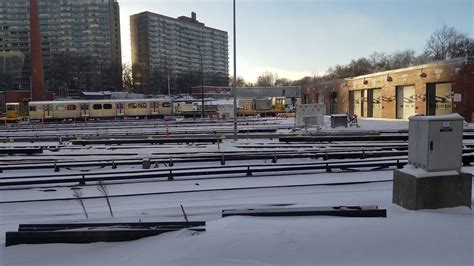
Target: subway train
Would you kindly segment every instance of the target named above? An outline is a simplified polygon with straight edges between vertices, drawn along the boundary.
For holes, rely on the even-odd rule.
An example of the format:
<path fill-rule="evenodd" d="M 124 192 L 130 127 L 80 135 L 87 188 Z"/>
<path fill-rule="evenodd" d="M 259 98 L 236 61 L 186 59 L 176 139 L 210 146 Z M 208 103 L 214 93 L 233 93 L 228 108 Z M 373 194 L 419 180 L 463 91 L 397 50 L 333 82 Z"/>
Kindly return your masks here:
<path fill-rule="evenodd" d="M 6 103 L 6 116 L 0 119 L 6 122 L 15 122 L 23 120 L 37 121 L 62 120 L 110 119 L 128 117 L 160 117 L 176 115 L 178 116 L 199 117 L 202 113 L 201 101 L 198 99 L 183 101 L 177 101 L 167 98 L 156 98 L 154 99 L 124 99 L 80 100 L 52 101 L 31 101 L 26 104 L 20 103 Z M 285 108 L 283 99 L 239 99 L 237 112 L 239 116 L 253 115 L 274 116 L 280 113 L 289 113 L 294 111 L 291 109 Z M 205 114 L 216 114 L 218 110 L 217 104 L 210 102 L 205 104 Z"/>
<path fill-rule="evenodd" d="M 54 120 L 77 119 L 85 120 L 88 119 L 111 118 L 130 117 L 150 117 L 154 116 L 159 117 L 173 115 L 173 102 L 169 99 L 119 99 L 115 100 L 78 100 L 56 101 L 35 101 L 29 102 L 27 107 L 22 108 L 21 104 L 15 103 L 6 103 L 6 119 L 10 121 L 17 120 L 24 118 L 29 118 L 29 120 Z"/>

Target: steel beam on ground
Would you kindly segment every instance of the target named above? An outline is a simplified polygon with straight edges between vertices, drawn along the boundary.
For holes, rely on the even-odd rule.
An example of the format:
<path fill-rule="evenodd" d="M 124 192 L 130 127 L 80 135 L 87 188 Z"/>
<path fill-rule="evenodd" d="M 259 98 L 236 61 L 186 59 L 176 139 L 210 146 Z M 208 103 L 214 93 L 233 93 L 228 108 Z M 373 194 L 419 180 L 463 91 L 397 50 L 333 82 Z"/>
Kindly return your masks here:
<path fill-rule="evenodd" d="M 354 217 L 386 217 L 386 209 L 380 209 L 376 206 L 338 206 L 334 207 L 312 207 L 290 208 L 273 208 L 251 209 L 240 209 L 222 210 L 222 217 L 241 215 L 242 216 L 331 216 Z"/>

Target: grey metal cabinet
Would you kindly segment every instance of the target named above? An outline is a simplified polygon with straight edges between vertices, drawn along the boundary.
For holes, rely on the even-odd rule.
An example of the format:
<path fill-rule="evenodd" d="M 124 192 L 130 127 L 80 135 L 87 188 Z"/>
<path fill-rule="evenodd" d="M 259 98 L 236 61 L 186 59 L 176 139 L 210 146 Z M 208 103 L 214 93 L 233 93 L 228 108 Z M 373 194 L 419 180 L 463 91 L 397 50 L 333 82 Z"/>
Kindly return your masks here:
<path fill-rule="evenodd" d="M 439 171 L 460 170 L 462 163 L 462 146 L 463 124 L 463 117 L 458 114 L 450 114 L 452 115 L 434 116 L 413 116 L 409 118 L 409 151 L 408 162 L 413 165 L 426 171 Z"/>

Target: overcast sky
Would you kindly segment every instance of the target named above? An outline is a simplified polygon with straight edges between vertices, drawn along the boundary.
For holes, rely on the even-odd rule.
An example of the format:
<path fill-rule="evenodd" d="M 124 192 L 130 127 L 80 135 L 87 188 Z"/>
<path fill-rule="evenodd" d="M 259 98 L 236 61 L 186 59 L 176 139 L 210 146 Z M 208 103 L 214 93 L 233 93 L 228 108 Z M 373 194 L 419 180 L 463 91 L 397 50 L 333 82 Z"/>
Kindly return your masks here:
<path fill-rule="evenodd" d="M 306 75 L 322 74 L 331 66 L 348 63 L 352 59 L 370 55 L 374 51 L 390 53 L 405 49 L 412 49 L 420 53 L 432 32 L 445 24 L 453 26 L 460 31 L 473 36 L 474 26 L 474 0 L 288 0 L 237 0 L 237 75 L 244 77 L 248 81 L 254 81 L 258 75 L 265 71 L 276 72 L 281 78 L 298 79 Z M 209 26 L 227 31 L 229 36 L 229 73 L 233 75 L 232 0 L 118 0 L 120 5 L 123 63 L 130 63 L 130 39 L 129 16 L 144 11 L 148 11 L 173 17 L 184 15 L 189 16 L 193 10 L 197 15 L 197 19 Z"/>

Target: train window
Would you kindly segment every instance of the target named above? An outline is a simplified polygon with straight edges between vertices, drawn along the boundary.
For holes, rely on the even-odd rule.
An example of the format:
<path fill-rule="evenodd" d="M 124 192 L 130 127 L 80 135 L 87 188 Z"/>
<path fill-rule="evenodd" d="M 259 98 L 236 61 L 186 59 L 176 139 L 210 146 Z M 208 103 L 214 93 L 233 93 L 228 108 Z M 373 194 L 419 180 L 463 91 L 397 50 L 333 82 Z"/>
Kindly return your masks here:
<path fill-rule="evenodd" d="M 7 105 L 7 110 L 13 111 L 16 110 L 16 106 L 14 105 Z"/>
<path fill-rule="evenodd" d="M 32 112 L 36 112 L 37 109 L 36 106 L 29 106 L 29 111 Z"/>
<path fill-rule="evenodd" d="M 168 108 L 171 107 L 171 103 L 167 102 L 163 102 L 165 103 L 162 103 L 162 107 Z"/>
<path fill-rule="evenodd" d="M 147 103 L 139 103 L 139 108 L 147 108 Z"/>
<path fill-rule="evenodd" d="M 112 104 L 104 104 L 103 107 L 103 109 L 112 109 Z"/>
<path fill-rule="evenodd" d="M 76 110 L 76 105 L 70 104 L 71 105 L 67 105 L 66 109 L 70 111 L 75 110 Z"/>
<path fill-rule="evenodd" d="M 137 103 L 129 103 L 128 106 L 128 108 L 135 109 L 133 108 L 137 108 Z"/>
<path fill-rule="evenodd" d="M 63 105 L 57 105 L 56 108 L 57 111 L 64 111 L 65 110 L 65 106 Z"/>
<path fill-rule="evenodd" d="M 102 104 L 93 104 L 93 108 L 94 110 L 98 110 L 102 109 Z"/>

